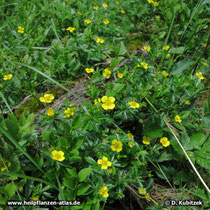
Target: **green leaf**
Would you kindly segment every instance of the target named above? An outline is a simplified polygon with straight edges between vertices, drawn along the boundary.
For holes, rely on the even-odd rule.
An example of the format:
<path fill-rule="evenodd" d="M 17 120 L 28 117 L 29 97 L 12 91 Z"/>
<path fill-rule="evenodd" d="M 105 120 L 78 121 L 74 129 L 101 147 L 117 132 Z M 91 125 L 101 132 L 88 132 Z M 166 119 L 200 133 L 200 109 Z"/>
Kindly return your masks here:
<path fill-rule="evenodd" d="M 152 138 L 158 138 L 163 136 L 163 131 L 160 129 L 145 128 L 144 133 L 144 135 Z"/>
<path fill-rule="evenodd" d="M 110 66 L 114 68 L 115 67 L 125 58 L 123 57 L 115 57 L 117 58 L 113 58 L 111 61 Z"/>
<path fill-rule="evenodd" d="M 77 129 L 81 127 L 81 123 L 82 117 L 79 115 L 78 115 L 73 119 L 72 124 L 72 126 Z"/>
<path fill-rule="evenodd" d="M 208 152 L 200 151 L 196 151 L 194 154 L 195 159 L 198 164 L 203 167 L 209 170 L 210 170 L 210 154 Z"/>
<path fill-rule="evenodd" d="M 90 164 L 95 165 L 96 163 L 96 161 L 91 157 L 85 157 L 85 160 Z"/>
<path fill-rule="evenodd" d="M 175 75 L 181 73 L 190 66 L 194 63 L 193 60 L 187 59 L 185 60 L 183 60 L 177 63 L 172 70 L 170 74 L 173 75 Z"/>
<path fill-rule="evenodd" d="M 72 176 L 70 177 L 77 177 L 77 175 L 76 168 L 69 169 L 67 168 L 68 173 Z"/>
<path fill-rule="evenodd" d="M 76 178 L 72 177 L 68 177 L 70 176 L 63 178 L 63 185 L 66 186 L 66 187 L 72 189 L 70 190 L 74 190 L 77 184 L 77 182 Z"/>
<path fill-rule="evenodd" d="M 147 155 L 149 153 L 146 151 L 140 151 L 136 154 L 139 155 Z"/>
<path fill-rule="evenodd" d="M 200 148 L 204 142 L 206 137 L 205 134 L 201 133 L 198 133 L 190 137 L 190 142 L 187 149 L 189 150 L 196 149 L 200 149 Z"/>
<path fill-rule="evenodd" d="M 174 159 L 174 155 L 170 153 L 164 152 L 163 152 L 157 160 L 157 162 L 160 162 L 172 160 Z"/>
<path fill-rule="evenodd" d="M 119 55 L 125 55 L 127 52 L 127 50 L 123 42 L 120 42 Z"/>
<path fill-rule="evenodd" d="M 7 184 L 4 189 L 6 190 L 4 191 L 6 191 L 8 196 L 11 197 L 14 195 L 16 190 L 16 186 L 15 186 L 14 182 L 10 182 L 12 183 Z"/>
<path fill-rule="evenodd" d="M 79 182 L 81 182 L 85 180 L 90 174 L 92 170 L 92 168 L 84 168 L 86 169 L 82 169 L 78 174 L 78 178 Z"/>
<path fill-rule="evenodd" d="M 74 144 L 72 148 L 72 150 L 76 150 L 80 148 L 82 146 L 84 139 L 83 137 L 76 137 L 78 138 L 74 138 Z"/>
<path fill-rule="evenodd" d="M 77 190 L 77 195 L 79 196 L 85 193 L 91 186 L 91 185 L 86 183 L 82 183 L 78 185 Z"/>
<path fill-rule="evenodd" d="M 186 47 L 178 47 L 176 48 L 171 48 L 169 51 L 169 53 L 174 54 L 182 54 L 184 52 L 185 48 Z"/>
<path fill-rule="evenodd" d="M 112 88 L 112 89 L 107 91 L 106 94 L 108 96 L 114 96 L 119 92 L 125 87 L 125 84 L 115 83 Z"/>
<path fill-rule="evenodd" d="M 205 4 L 210 4 L 210 0 L 204 0 L 201 5 L 201 6 Z"/>

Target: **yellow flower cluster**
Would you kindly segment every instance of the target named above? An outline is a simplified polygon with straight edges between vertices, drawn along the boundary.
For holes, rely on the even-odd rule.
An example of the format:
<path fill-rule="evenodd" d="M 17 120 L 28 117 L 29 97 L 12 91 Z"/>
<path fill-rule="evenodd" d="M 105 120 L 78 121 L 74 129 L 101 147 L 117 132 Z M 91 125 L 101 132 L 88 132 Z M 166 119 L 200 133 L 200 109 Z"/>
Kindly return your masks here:
<path fill-rule="evenodd" d="M 46 112 L 47 115 L 50 116 L 54 116 L 54 109 L 52 108 L 48 108 Z"/>
<path fill-rule="evenodd" d="M 145 69 L 148 69 L 148 64 L 144 62 L 141 62 L 141 66 Z"/>
<path fill-rule="evenodd" d="M 103 96 L 101 100 L 103 102 L 102 107 L 104 110 L 113 109 L 115 108 L 115 103 L 114 105 L 115 99 L 115 98 L 111 96 L 112 97 Z"/>
<path fill-rule="evenodd" d="M 132 101 L 128 102 L 128 103 L 132 109 L 139 108 L 140 107 L 139 103 L 133 102 L 135 101 Z"/>
<path fill-rule="evenodd" d="M 171 46 L 167 45 L 162 48 L 162 49 L 168 51 L 170 47 Z"/>
<path fill-rule="evenodd" d="M 118 139 L 114 139 L 112 142 L 111 148 L 113 152 L 114 151 L 120 152 L 121 151 L 123 146 L 122 142 L 117 140 Z"/>
<path fill-rule="evenodd" d="M 73 27 L 69 27 L 65 30 L 67 30 L 71 33 L 74 32 L 75 28 Z"/>
<path fill-rule="evenodd" d="M 76 108 L 75 106 L 71 104 L 70 107 L 67 108 L 64 112 L 65 115 L 64 118 L 68 118 L 74 115 L 74 112 Z"/>
<path fill-rule="evenodd" d="M 197 76 L 202 80 L 205 79 L 205 78 L 202 73 L 203 72 L 197 72 L 196 75 Z"/>
<path fill-rule="evenodd" d="M 18 28 L 18 33 L 22 33 L 23 35 L 24 32 L 24 28 L 20 26 Z"/>
<path fill-rule="evenodd" d="M 87 68 L 84 70 L 88 73 L 90 73 L 94 72 L 94 68 Z"/>
<path fill-rule="evenodd" d="M 99 43 L 103 44 L 105 41 L 103 38 L 98 38 L 97 37 L 96 42 Z"/>
<path fill-rule="evenodd" d="M 150 46 L 145 46 L 142 48 L 148 52 L 150 52 L 151 49 Z"/>
<path fill-rule="evenodd" d="M 108 190 L 107 186 L 104 186 L 100 189 L 99 194 L 101 195 L 105 198 L 107 198 L 109 195 L 107 191 Z"/>
<path fill-rule="evenodd" d="M 101 102 L 101 99 L 99 98 L 97 99 L 96 100 L 95 98 L 94 103 L 97 104 Z"/>
<path fill-rule="evenodd" d="M 168 76 L 170 75 L 165 71 L 162 71 L 163 76 L 167 77 Z"/>
<path fill-rule="evenodd" d="M 0 168 L 2 172 L 6 170 L 11 166 L 11 162 L 8 162 L 6 163 L 2 161 L 0 163 Z"/>
<path fill-rule="evenodd" d="M 175 119 L 176 122 L 181 123 L 182 120 L 181 119 L 179 115 L 176 115 L 174 119 Z"/>
<path fill-rule="evenodd" d="M 46 94 L 42 97 L 40 97 L 40 101 L 44 103 L 51 103 L 53 101 L 54 97 L 54 95 L 52 94 Z"/>
<path fill-rule="evenodd" d="M 142 140 L 143 144 L 149 145 L 150 143 L 150 137 L 144 136 L 143 137 L 143 142 Z"/>
<path fill-rule="evenodd" d="M 105 25 L 109 24 L 109 20 L 107 19 L 105 19 L 104 22 Z"/>
<path fill-rule="evenodd" d="M 170 142 L 167 137 L 164 137 L 160 139 L 160 144 L 161 142 L 162 146 L 167 147 L 170 145 Z"/>
<path fill-rule="evenodd" d="M 101 164 L 101 168 L 105 170 L 113 164 L 109 161 L 108 162 L 108 158 L 104 156 L 103 156 L 101 160 L 100 158 L 97 162 L 100 166 Z"/>
<path fill-rule="evenodd" d="M 86 19 L 84 22 L 88 24 L 90 24 L 92 21 L 90 19 Z"/>
<path fill-rule="evenodd" d="M 103 76 L 107 78 L 108 79 L 109 79 L 111 75 L 111 71 L 107 68 L 105 70 L 104 68 L 103 75 Z"/>
<path fill-rule="evenodd" d="M 65 159 L 64 154 L 64 152 L 62 151 L 53 150 L 51 154 L 52 154 L 52 159 L 54 160 L 63 161 Z"/>
<path fill-rule="evenodd" d="M 9 75 L 4 75 L 3 80 L 9 80 L 14 76 L 11 74 L 7 74 Z"/>

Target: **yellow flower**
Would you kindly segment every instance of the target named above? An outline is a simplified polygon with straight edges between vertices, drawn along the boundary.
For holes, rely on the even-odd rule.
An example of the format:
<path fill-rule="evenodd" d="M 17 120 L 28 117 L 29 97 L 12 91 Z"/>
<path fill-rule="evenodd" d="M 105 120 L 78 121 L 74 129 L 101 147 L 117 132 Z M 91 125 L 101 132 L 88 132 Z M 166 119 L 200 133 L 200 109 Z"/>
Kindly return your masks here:
<path fill-rule="evenodd" d="M 176 120 L 174 121 L 181 123 L 182 120 L 181 119 L 179 115 L 176 115 L 174 119 Z"/>
<path fill-rule="evenodd" d="M 140 67 L 140 64 L 137 64 L 137 67 Z"/>
<path fill-rule="evenodd" d="M 44 97 L 40 97 L 40 101 L 44 103 L 51 103 L 53 101 L 54 97 L 54 95 L 52 94 L 45 94 Z"/>
<path fill-rule="evenodd" d="M 131 101 L 127 103 L 131 106 L 130 107 L 134 109 L 135 108 L 139 108 L 141 106 L 139 104 L 133 101 Z"/>
<path fill-rule="evenodd" d="M 167 77 L 169 75 L 166 71 L 162 71 L 163 76 Z"/>
<path fill-rule="evenodd" d="M 186 105 L 190 105 L 191 103 L 188 99 L 185 103 Z"/>
<path fill-rule="evenodd" d="M 33 202 L 34 201 L 38 201 L 38 197 L 32 197 Z"/>
<path fill-rule="evenodd" d="M 97 38 L 96 42 L 99 43 L 103 44 L 105 41 L 105 40 L 101 38 Z"/>
<path fill-rule="evenodd" d="M 154 7 L 155 6 L 158 6 L 160 4 L 157 2 L 153 2 Z"/>
<path fill-rule="evenodd" d="M 48 110 L 47 108 L 46 114 L 49 116 L 54 116 L 54 109 L 53 108 L 49 108 Z"/>
<path fill-rule="evenodd" d="M 149 194 L 148 193 L 145 195 L 145 199 L 149 201 L 150 201 L 151 198 Z"/>
<path fill-rule="evenodd" d="M 99 8 L 97 5 L 92 8 L 97 11 Z"/>
<path fill-rule="evenodd" d="M 117 74 L 118 78 L 121 78 L 119 79 L 123 78 L 123 74 L 119 72 Z"/>
<path fill-rule="evenodd" d="M 150 143 L 150 137 L 144 136 L 143 137 L 143 142 L 142 140 L 143 144 L 149 145 Z"/>
<path fill-rule="evenodd" d="M 206 47 L 207 45 L 207 43 L 205 43 L 204 42 L 203 47 Z"/>
<path fill-rule="evenodd" d="M 107 191 L 107 186 L 104 186 L 100 189 L 99 194 L 100 194 L 105 198 L 107 198 L 109 195 Z"/>
<path fill-rule="evenodd" d="M 154 1 L 152 0 L 147 0 L 149 4 L 150 3 L 154 3 Z"/>
<path fill-rule="evenodd" d="M 170 46 L 167 45 L 162 48 L 162 49 L 168 51 L 170 47 Z"/>
<path fill-rule="evenodd" d="M 97 162 L 100 166 L 101 164 L 101 168 L 106 170 L 108 167 L 112 165 L 112 164 L 109 160 L 108 162 L 108 158 L 104 156 L 103 156 L 101 160 L 100 158 Z"/>
<path fill-rule="evenodd" d="M 205 79 L 205 78 L 202 73 L 203 72 L 197 72 L 196 75 L 197 76 L 202 80 Z"/>
<path fill-rule="evenodd" d="M 113 169 L 109 169 L 109 173 L 112 174 L 113 173 Z"/>
<path fill-rule="evenodd" d="M 112 141 L 111 149 L 114 151 L 120 152 L 122 150 L 122 146 L 123 146 L 122 142 L 115 139 Z"/>
<path fill-rule="evenodd" d="M 64 112 L 65 115 L 64 118 L 68 118 L 74 115 L 74 110 L 77 108 L 74 106 L 70 105 L 70 108 L 67 108 Z"/>
<path fill-rule="evenodd" d="M 185 86 L 189 86 L 189 82 L 185 82 L 184 84 Z"/>
<path fill-rule="evenodd" d="M 101 102 L 101 99 L 99 98 L 97 99 L 96 100 L 95 98 L 94 103 L 97 104 Z"/>
<path fill-rule="evenodd" d="M 156 83 L 158 81 L 157 78 L 153 78 L 153 79 Z"/>
<path fill-rule="evenodd" d="M 7 169 L 11 166 L 11 162 L 6 163 L 4 162 L 0 162 L 0 168 L 2 172 L 6 170 L 9 170 Z"/>
<path fill-rule="evenodd" d="M 162 146 L 166 147 L 170 145 L 170 142 L 167 137 L 164 137 L 160 139 L 160 144 L 161 142 Z"/>
<path fill-rule="evenodd" d="M 138 194 L 145 195 L 146 195 L 146 189 L 144 188 L 139 188 L 138 192 L 140 193 Z"/>
<path fill-rule="evenodd" d="M 166 53 L 166 57 L 169 58 L 171 56 L 169 52 L 167 55 Z"/>
<path fill-rule="evenodd" d="M 73 31 L 74 33 L 75 28 L 73 27 L 67 27 L 69 28 L 65 29 L 72 33 Z"/>
<path fill-rule="evenodd" d="M 18 28 L 18 33 L 22 33 L 23 35 L 24 32 L 24 28 L 20 26 Z"/>
<path fill-rule="evenodd" d="M 129 143 L 128 141 L 128 146 L 131 147 L 133 147 L 134 144 L 131 140 Z"/>
<path fill-rule="evenodd" d="M 115 103 L 114 105 L 115 99 L 116 98 L 112 97 L 103 96 L 101 100 L 102 100 L 103 104 L 102 103 L 102 107 L 104 110 L 113 109 L 115 108 Z"/>
<path fill-rule="evenodd" d="M 52 159 L 54 160 L 63 161 L 65 159 L 64 154 L 64 152 L 62 151 L 53 150 L 51 154 L 52 154 Z"/>
<path fill-rule="evenodd" d="M 104 22 L 104 24 L 107 24 L 105 25 L 109 24 L 109 20 L 107 19 L 105 19 Z"/>
<path fill-rule="evenodd" d="M 84 22 L 88 24 L 92 23 L 91 22 L 91 20 L 90 19 L 86 19 Z"/>
<path fill-rule="evenodd" d="M 14 76 L 11 74 L 7 74 L 9 75 L 4 75 L 3 80 L 9 80 Z"/>
<path fill-rule="evenodd" d="M 145 69 L 148 69 L 148 64 L 144 62 L 141 62 L 141 66 Z"/>
<path fill-rule="evenodd" d="M 117 1 L 116 0 L 116 4 L 119 4 L 121 2 Z"/>
<path fill-rule="evenodd" d="M 134 139 L 134 137 L 132 133 L 129 133 L 127 134 L 128 138 Z"/>
<path fill-rule="evenodd" d="M 150 52 L 151 49 L 150 46 L 145 46 L 142 48 L 148 52 Z"/>
<path fill-rule="evenodd" d="M 94 69 L 93 68 L 87 68 L 84 70 L 88 73 L 90 73 L 94 72 Z"/>
<path fill-rule="evenodd" d="M 111 71 L 107 68 L 105 70 L 104 68 L 103 75 L 103 76 L 107 78 L 108 79 L 109 79 L 111 75 Z"/>
<path fill-rule="evenodd" d="M 108 4 L 106 3 L 104 3 L 103 2 L 102 7 L 107 8 L 108 6 Z"/>
<path fill-rule="evenodd" d="M 119 11 L 123 14 L 125 14 L 125 11 L 123 10 Z"/>

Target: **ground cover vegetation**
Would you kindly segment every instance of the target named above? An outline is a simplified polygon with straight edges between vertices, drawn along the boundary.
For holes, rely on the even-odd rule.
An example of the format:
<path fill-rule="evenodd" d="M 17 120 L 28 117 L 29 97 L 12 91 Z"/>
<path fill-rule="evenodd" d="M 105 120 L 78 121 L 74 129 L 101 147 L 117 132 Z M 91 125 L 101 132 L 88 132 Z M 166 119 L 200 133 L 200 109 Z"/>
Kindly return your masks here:
<path fill-rule="evenodd" d="M 94 210 L 104 209 L 171 209 L 164 204 L 164 200 L 202 200 L 204 205 L 195 207 L 174 207 L 174 209 L 204 209 L 209 207 L 209 187 L 210 152 L 209 129 L 210 125 L 208 84 L 209 70 L 209 0 L 121 0 L 117 1 L 65 0 L 0 0 L 0 7 L 0 177 L 0 209 L 34 209 L 39 207 L 19 206 L 7 207 L 7 201 L 14 200 L 52 201 L 57 200 L 79 201 L 81 205 L 60 207 L 56 206 L 50 208 Z M 81 84 L 83 84 L 82 94 L 78 94 Z M 71 94 L 72 100 L 67 97 Z"/>

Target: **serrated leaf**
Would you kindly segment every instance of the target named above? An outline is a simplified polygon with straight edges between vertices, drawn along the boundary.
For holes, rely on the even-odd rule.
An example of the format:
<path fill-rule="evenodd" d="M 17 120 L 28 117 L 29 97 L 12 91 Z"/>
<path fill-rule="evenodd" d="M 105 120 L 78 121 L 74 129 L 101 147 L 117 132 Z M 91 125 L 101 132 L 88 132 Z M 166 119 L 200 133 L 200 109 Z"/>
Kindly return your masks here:
<path fill-rule="evenodd" d="M 77 190 L 77 195 L 79 196 L 85 193 L 91 186 L 91 185 L 86 183 L 82 183 L 78 185 Z"/>
<path fill-rule="evenodd" d="M 172 70 L 170 74 L 173 75 L 175 75 L 181 73 L 190 66 L 194 63 L 193 60 L 187 59 L 185 60 L 183 60 L 177 63 Z"/>
<path fill-rule="evenodd" d="M 127 53 L 127 50 L 123 42 L 120 42 L 120 44 L 119 55 L 123 55 Z"/>
<path fill-rule="evenodd" d="M 76 137 L 78 138 L 74 138 L 74 144 L 72 148 L 72 150 L 76 150 L 80 148 L 82 146 L 84 139 L 83 137 Z"/>
<path fill-rule="evenodd" d="M 92 170 L 91 168 L 84 168 L 86 169 L 82 169 L 78 174 L 78 178 L 79 182 L 81 182 L 85 180 L 90 174 Z"/>
<path fill-rule="evenodd" d="M 194 154 L 196 162 L 201 166 L 209 170 L 210 170 L 210 154 L 208 152 L 200 151 L 196 151 Z"/>
<path fill-rule="evenodd" d="M 201 133 L 198 133 L 190 137 L 190 142 L 188 146 L 188 150 L 196 149 L 200 149 L 201 146 L 204 142 L 206 137 L 205 134 Z"/>

